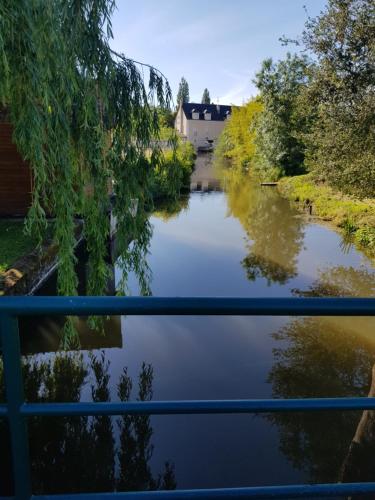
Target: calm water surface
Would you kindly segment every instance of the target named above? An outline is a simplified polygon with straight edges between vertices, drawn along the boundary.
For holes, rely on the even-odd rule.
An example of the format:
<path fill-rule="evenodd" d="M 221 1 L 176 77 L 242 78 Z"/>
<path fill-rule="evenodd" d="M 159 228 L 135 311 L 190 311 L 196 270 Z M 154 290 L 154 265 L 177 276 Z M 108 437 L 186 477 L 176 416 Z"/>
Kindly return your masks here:
<path fill-rule="evenodd" d="M 28 370 L 29 399 L 75 400 L 132 399 L 207 399 L 320 397 L 335 396 L 366 396 L 370 390 L 375 353 L 375 321 L 369 318 L 187 317 L 121 317 L 107 321 L 105 337 L 90 332 L 81 317 L 82 359 L 76 353 L 66 359 L 53 353 L 53 333 L 62 326 L 49 317 L 38 323 L 28 320 L 21 328 Z M 217 487 L 359 480 L 374 480 L 374 419 L 373 412 L 330 413 L 270 415 L 172 416 L 87 419 L 78 419 L 74 422 L 34 421 L 30 430 L 32 453 L 41 455 L 43 459 L 33 461 L 35 489 L 39 491 L 75 491 L 119 489 Z M 209 156 L 199 157 L 190 195 L 182 200 L 178 209 L 157 211 L 151 218 L 153 233 L 147 260 L 152 272 L 151 290 L 154 296 L 230 296 L 253 297 L 329 296 L 375 296 L 375 272 L 369 260 L 331 228 L 300 215 L 272 188 L 258 186 L 239 176 L 226 176 L 221 192 Z M 130 275 L 130 288 L 135 296 L 138 292 L 137 277 Z M 115 283 L 121 281 L 121 268 L 116 266 Z M 356 431 L 359 444 L 353 448 L 352 441 Z"/>

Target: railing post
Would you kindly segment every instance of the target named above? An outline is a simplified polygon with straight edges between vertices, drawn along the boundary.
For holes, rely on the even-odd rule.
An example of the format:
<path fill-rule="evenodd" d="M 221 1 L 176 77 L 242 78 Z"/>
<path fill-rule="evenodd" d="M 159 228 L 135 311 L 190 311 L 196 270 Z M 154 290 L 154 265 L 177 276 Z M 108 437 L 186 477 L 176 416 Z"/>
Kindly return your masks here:
<path fill-rule="evenodd" d="M 0 333 L 3 356 L 4 376 L 6 399 L 8 410 L 8 419 L 11 442 L 14 485 L 15 491 L 15 498 L 21 500 L 30 499 L 31 493 L 30 460 L 26 418 L 21 415 L 19 410 L 24 401 L 24 395 L 19 335 L 17 318 L 4 314 L 0 314 Z"/>

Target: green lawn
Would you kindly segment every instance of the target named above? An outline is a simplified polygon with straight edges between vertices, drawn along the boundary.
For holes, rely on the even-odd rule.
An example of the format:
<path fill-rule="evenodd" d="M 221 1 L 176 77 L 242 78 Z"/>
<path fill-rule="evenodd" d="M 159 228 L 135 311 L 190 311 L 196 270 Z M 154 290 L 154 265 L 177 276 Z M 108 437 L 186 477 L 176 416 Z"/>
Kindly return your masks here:
<path fill-rule="evenodd" d="M 37 243 L 36 239 L 33 238 L 24 234 L 23 230 L 24 226 L 24 222 L 22 219 L 18 220 L 0 220 L 0 274 L 8 269 L 16 260 L 34 249 Z"/>

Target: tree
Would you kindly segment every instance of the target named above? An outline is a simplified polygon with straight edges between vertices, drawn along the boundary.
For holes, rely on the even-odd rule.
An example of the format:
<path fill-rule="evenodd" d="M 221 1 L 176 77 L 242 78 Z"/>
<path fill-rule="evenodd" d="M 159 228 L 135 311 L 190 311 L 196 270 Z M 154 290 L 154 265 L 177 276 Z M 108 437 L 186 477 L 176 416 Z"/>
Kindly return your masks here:
<path fill-rule="evenodd" d="M 232 107 L 231 115 L 230 119 L 225 121 L 225 126 L 220 136 L 215 152 L 215 156 L 223 156 L 230 159 L 232 168 L 247 169 L 253 173 L 255 165 L 255 124 L 263 108 L 262 102 L 258 98 L 254 98 L 244 105 L 239 107 Z"/>
<path fill-rule="evenodd" d="M 317 18 L 308 20 L 303 37 L 304 46 L 316 56 L 317 64 L 312 81 L 306 93 L 306 101 L 317 111 L 317 119 L 308 137 L 308 165 L 322 177 L 341 190 L 359 196 L 373 196 L 375 191 L 375 152 L 374 129 L 375 99 L 374 85 L 375 77 L 375 5 L 373 0 L 329 0 L 327 7 Z"/>
<path fill-rule="evenodd" d="M 176 112 L 172 111 L 171 109 L 163 108 L 158 108 L 157 113 L 158 111 L 158 115 L 159 123 L 161 128 L 174 128 L 174 123 L 176 116 Z"/>
<path fill-rule="evenodd" d="M 152 66 L 146 65 L 149 76 L 148 90 L 138 63 L 112 51 L 109 45 L 111 36 L 111 15 L 115 6 L 113 0 L 82 0 L 78 2 L 27 0 L 16 1 L 5 0 L 0 3 L 0 105 L 6 107 L 14 128 L 14 140 L 23 157 L 29 161 L 33 176 L 32 205 L 28 216 L 27 227 L 30 232 L 41 236 L 46 225 L 46 213 L 55 216 L 54 236 L 59 248 L 58 288 L 59 294 L 72 295 L 76 294 L 77 280 L 74 267 L 75 219 L 77 214 L 85 220 L 84 234 L 89 252 L 89 294 L 103 294 L 108 275 L 105 263 L 106 243 L 109 232 L 109 206 L 108 185 L 113 183 L 117 202 L 113 210 L 118 222 L 120 252 L 127 248 L 129 228 L 134 222 L 129 214 L 132 200 L 139 198 L 139 214 L 148 203 L 148 182 L 161 157 L 155 138 L 158 134 L 157 106 L 168 107 L 171 96 L 170 88 L 164 76 Z"/>
<path fill-rule="evenodd" d="M 184 77 L 182 77 L 179 86 L 177 97 L 177 104 L 178 106 L 182 103 L 186 103 L 189 102 L 189 87 L 188 83 Z"/>
<path fill-rule="evenodd" d="M 205 88 L 203 93 L 202 100 L 202 104 L 211 104 L 211 100 L 209 92 L 207 88 Z"/>
<path fill-rule="evenodd" d="M 305 56 L 301 57 L 296 55 L 287 54 L 286 59 L 273 63 L 272 59 L 263 61 L 262 66 L 254 81 L 258 88 L 264 105 L 264 110 L 257 123 L 257 135 L 256 142 L 258 153 L 258 160 L 262 168 L 267 171 L 277 170 L 282 175 L 294 175 L 304 171 L 305 146 L 302 135 L 309 125 L 309 119 L 300 109 L 299 99 L 303 88 L 309 83 L 309 62 Z"/>

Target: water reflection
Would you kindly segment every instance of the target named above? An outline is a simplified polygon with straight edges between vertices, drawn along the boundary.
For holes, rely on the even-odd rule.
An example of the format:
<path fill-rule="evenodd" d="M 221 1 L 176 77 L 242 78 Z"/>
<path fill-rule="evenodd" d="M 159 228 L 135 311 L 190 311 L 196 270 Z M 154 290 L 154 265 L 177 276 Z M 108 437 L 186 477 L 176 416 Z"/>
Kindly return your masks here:
<path fill-rule="evenodd" d="M 97 338 L 96 348 L 105 347 L 110 366 L 99 356 L 97 369 L 84 351 L 85 380 L 79 397 L 83 399 L 127 397 L 130 387 L 128 372 L 120 373 L 125 358 L 131 374 L 136 377 L 144 359 L 149 360 L 154 368 L 155 399 L 249 398 L 368 395 L 374 358 L 374 320 L 369 318 L 303 318 L 291 321 L 287 318 L 266 317 L 148 317 L 126 316 L 105 322 L 106 337 L 94 332 L 81 335 L 82 348 L 94 347 L 90 334 Z M 156 296 L 341 296 L 374 296 L 375 273 L 369 262 L 354 247 L 343 253 L 337 232 L 298 216 L 273 188 L 262 188 L 247 177 L 229 173 L 223 177 L 223 192 L 194 192 L 171 205 L 158 206 L 150 220 L 154 235 L 141 212 L 132 229 L 141 231 L 138 245 L 140 261 L 146 258 L 153 273 L 152 290 Z M 114 488 L 132 488 L 134 476 L 139 487 L 158 488 L 175 482 L 173 469 L 168 465 L 163 469 L 164 456 L 171 457 L 176 465 L 179 487 L 208 487 L 346 480 L 351 477 L 366 478 L 365 462 L 372 463 L 363 450 L 372 450 L 373 413 L 340 412 L 273 416 L 195 416 L 142 419 L 92 420 L 69 424 L 81 447 L 102 455 L 105 463 L 102 482 Z M 23 326 L 24 352 L 53 351 L 53 345 L 47 343 L 59 328 L 58 321 L 42 317 L 41 324 L 45 345 L 34 343 L 34 330 L 27 321 Z M 41 436 L 42 465 L 46 462 L 48 446 L 56 453 L 70 441 L 63 428 L 57 438 L 51 429 L 43 431 L 52 438 L 48 442 Z M 73 465 L 97 468 L 94 462 L 79 456 L 61 470 L 72 475 L 71 490 L 78 480 Z M 143 381 L 136 397 L 152 397 L 149 374 L 145 364 Z M 137 267 L 134 263 L 127 267 L 131 291 L 137 294 Z M 206 161 L 195 173 L 206 178 L 217 175 Z M 81 439 L 80 425 L 91 430 Z M 85 318 L 79 318 L 80 330 L 85 329 Z M 91 394 L 89 379 L 99 392 Z M 116 268 L 117 279 L 124 278 L 121 269 Z M 38 363 L 53 355 L 38 355 Z M 47 476 L 42 485 L 53 483 Z M 57 470 L 64 465 L 59 457 Z M 42 423 L 35 430 L 41 435 Z M 51 475 L 47 464 L 45 476 Z"/>
<path fill-rule="evenodd" d="M 333 267 L 319 270 L 317 279 L 313 281 L 306 290 L 296 289 L 291 289 L 293 293 L 299 296 L 312 297 L 330 297 L 370 297 L 375 295 L 375 271 L 364 267 L 357 268 L 342 266 L 335 266 Z"/>
<path fill-rule="evenodd" d="M 130 209 L 119 212 L 115 211 L 116 215 L 116 235 L 113 259 L 116 265 L 121 271 L 121 277 L 116 284 L 117 292 L 125 295 L 129 294 L 128 279 L 130 273 L 134 273 L 137 278 L 141 295 L 151 295 L 151 287 L 152 273 L 147 260 L 151 238 L 153 233 L 149 218 L 149 207 L 146 203 L 145 194 L 139 193 L 142 202 L 138 203 L 136 213 Z M 122 204 L 120 199 L 116 199 L 116 204 Z"/>
<path fill-rule="evenodd" d="M 284 284 L 297 275 L 297 258 L 303 244 L 304 230 L 304 220 L 290 209 L 289 203 L 278 195 L 274 188 L 265 187 L 261 188 L 249 177 L 232 170 L 225 174 L 228 205 L 229 213 L 240 221 L 249 239 L 246 244 L 248 255 L 242 260 L 242 265 L 246 272 L 247 278 L 251 281 L 261 278 L 266 279 L 269 286 L 272 282 Z"/>
<path fill-rule="evenodd" d="M 176 217 L 183 211 L 187 211 L 189 207 L 189 197 L 187 194 L 176 199 L 170 200 L 159 200 L 156 204 L 152 215 L 160 219 L 165 222 L 167 222 L 172 219 Z"/>
<path fill-rule="evenodd" d="M 67 417 L 49 418 L 37 417 L 29 419 L 30 448 L 33 492 L 40 493 L 124 491 L 168 489 L 174 489 L 176 485 L 173 465 L 167 461 L 163 471 L 155 477 L 149 464 L 153 454 L 152 436 L 153 432 L 149 416 L 126 415 L 115 420 L 108 416 L 88 417 Z M 96 402 L 111 401 L 110 364 L 103 353 L 97 356 L 90 354 L 86 362 L 81 354 L 64 354 L 57 354 L 52 360 L 40 360 L 24 359 L 23 370 L 26 399 L 30 402 L 77 402 L 81 400 L 84 389 L 89 383 L 91 400 Z M 140 401 L 152 400 L 154 375 L 152 366 L 143 362 L 138 379 L 138 386 L 135 390 L 135 398 Z M 122 401 L 134 399 L 133 381 L 124 367 L 117 383 L 117 398 Z M 5 466 L 1 477 L 7 481 L 1 485 L 0 494 L 11 494 L 12 489 L 9 450 L 2 446 L 0 452 L 0 463 Z M 7 438 L 5 423 L 0 422 L 0 439 L 3 444 Z M 4 402 L 3 372 L 0 364 L 0 400 Z"/>
<path fill-rule="evenodd" d="M 375 410 L 364 411 L 356 429 L 342 468 L 340 479 L 345 482 L 373 481 L 375 466 Z M 372 369 L 372 380 L 368 397 L 375 397 L 375 364 Z M 370 500 L 374 495 L 368 495 L 360 497 Z"/>
<path fill-rule="evenodd" d="M 21 352 L 24 354 L 32 354 L 54 352 L 58 352 L 61 348 L 61 336 L 66 321 L 66 317 L 55 316 L 29 317 L 28 316 L 19 318 L 19 324 L 21 336 Z M 121 330 L 121 318 L 118 316 L 112 316 L 104 320 L 100 331 L 91 327 L 87 317 L 80 316 L 73 319 L 74 325 L 78 334 L 79 344 L 78 350 L 84 350 L 110 348 L 120 348 L 124 345 Z"/>
<path fill-rule="evenodd" d="M 202 192 L 206 193 L 214 191 L 222 191 L 222 182 L 218 177 L 217 173 L 213 167 L 213 155 L 209 153 L 205 153 L 197 156 L 194 168 L 194 171 L 191 176 L 190 183 L 190 192 Z"/>
<path fill-rule="evenodd" d="M 272 385 L 273 397 L 282 398 L 366 396 L 371 383 L 372 372 L 375 359 L 375 339 L 358 330 L 346 327 L 344 319 L 306 318 L 293 320 L 272 336 L 278 344 L 273 350 L 274 362 L 267 379 Z M 307 472 L 312 482 L 326 482 L 338 480 L 349 450 L 360 417 L 358 412 L 345 412 L 320 412 L 301 414 L 275 414 L 268 417 L 278 428 L 280 433 L 280 449 L 296 468 Z M 349 464 L 346 468 L 345 478 L 349 477 Z M 371 446 L 375 445 L 374 436 Z"/>

